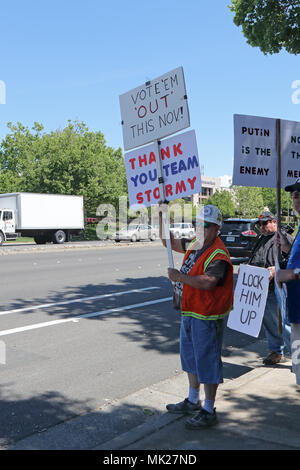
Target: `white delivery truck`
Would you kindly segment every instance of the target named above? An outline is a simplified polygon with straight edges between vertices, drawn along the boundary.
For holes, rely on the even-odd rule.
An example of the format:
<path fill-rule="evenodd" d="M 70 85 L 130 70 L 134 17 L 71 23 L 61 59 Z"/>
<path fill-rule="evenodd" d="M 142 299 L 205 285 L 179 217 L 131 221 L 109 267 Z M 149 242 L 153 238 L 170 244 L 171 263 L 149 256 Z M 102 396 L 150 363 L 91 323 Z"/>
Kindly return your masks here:
<path fill-rule="evenodd" d="M 24 236 L 33 237 L 37 244 L 43 244 L 47 242 L 51 242 L 59 244 L 69 240 L 71 234 L 79 234 L 85 227 L 85 219 L 83 203 L 83 196 L 51 194 L 25 193 L 19 192 L 18 193 L 0 194 L 0 246 L 6 240 L 12 240 L 19 236 Z"/>

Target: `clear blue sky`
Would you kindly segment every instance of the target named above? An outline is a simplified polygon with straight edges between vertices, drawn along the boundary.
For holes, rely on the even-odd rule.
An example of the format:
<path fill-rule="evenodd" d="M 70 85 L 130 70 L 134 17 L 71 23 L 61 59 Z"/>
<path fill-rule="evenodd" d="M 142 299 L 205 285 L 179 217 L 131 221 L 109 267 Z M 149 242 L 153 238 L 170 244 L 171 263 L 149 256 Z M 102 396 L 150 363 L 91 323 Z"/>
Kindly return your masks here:
<path fill-rule="evenodd" d="M 179 66 L 183 66 L 185 75 L 192 129 L 196 130 L 200 162 L 208 176 L 232 175 L 233 161 L 233 113 L 282 118 L 300 121 L 300 106 L 292 103 L 292 82 L 300 79 L 299 58 L 285 53 L 267 56 L 247 44 L 240 30 L 233 23 L 228 0 L 203 1 L 191 0 L 184 2 L 176 0 L 129 1 L 75 0 L 47 1 L 17 0 L 13 2 L 2 2 L 0 13 L 0 79 L 6 83 L 6 104 L 0 104 L 0 141 L 7 134 L 7 121 L 18 122 L 31 127 L 34 121 L 42 123 L 47 131 L 63 128 L 69 119 L 84 121 L 92 131 L 102 131 L 108 145 L 117 148 L 123 146 L 119 100 L 119 95 Z"/>

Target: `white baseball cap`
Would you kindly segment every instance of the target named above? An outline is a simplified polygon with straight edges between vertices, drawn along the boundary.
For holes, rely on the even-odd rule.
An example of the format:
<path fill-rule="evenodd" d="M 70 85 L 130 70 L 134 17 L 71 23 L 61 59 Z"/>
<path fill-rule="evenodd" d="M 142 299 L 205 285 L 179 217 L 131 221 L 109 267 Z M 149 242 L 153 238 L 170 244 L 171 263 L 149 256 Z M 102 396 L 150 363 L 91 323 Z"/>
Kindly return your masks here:
<path fill-rule="evenodd" d="M 222 225 L 222 215 L 220 211 L 216 206 L 212 205 L 204 205 L 198 212 L 196 216 L 196 220 L 203 220 L 217 225 L 220 226 Z"/>

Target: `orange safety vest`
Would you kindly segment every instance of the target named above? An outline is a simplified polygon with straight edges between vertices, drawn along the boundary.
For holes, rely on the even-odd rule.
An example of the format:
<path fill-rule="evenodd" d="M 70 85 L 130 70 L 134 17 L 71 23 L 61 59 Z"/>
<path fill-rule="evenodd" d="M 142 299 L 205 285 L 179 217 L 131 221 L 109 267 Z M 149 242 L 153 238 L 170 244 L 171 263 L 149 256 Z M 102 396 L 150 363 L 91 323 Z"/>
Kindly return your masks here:
<path fill-rule="evenodd" d="M 182 315 L 208 320 L 216 320 L 224 317 L 233 309 L 233 267 L 231 262 L 229 253 L 219 236 L 214 243 L 200 256 L 187 275 L 194 276 L 203 275 L 211 261 L 216 260 L 225 260 L 230 266 L 223 286 L 216 286 L 214 289 L 209 291 L 195 288 L 183 283 L 182 300 Z M 184 258 L 183 263 L 189 255 L 196 240 L 194 239 L 189 246 Z"/>

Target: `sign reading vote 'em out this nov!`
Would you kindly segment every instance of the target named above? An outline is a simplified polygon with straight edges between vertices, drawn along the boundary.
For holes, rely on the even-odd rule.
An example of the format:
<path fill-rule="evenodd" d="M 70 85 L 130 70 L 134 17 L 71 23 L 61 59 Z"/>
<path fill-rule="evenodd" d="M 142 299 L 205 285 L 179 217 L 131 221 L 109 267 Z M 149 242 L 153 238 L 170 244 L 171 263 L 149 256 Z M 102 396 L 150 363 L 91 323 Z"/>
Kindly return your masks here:
<path fill-rule="evenodd" d="M 201 192 L 201 181 L 196 138 L 195 131 L 193 130 L 169 138 L 161 141 L 160 150 L 162 173 L 164 180 L 164 185 L 165 199 L 168 201 L 188 196 L 192 194 Z M 147 207 L 158 203 L 162 198 L 159 187 L 155 148 L 154 144 L 149 145 L 132 151 L 125 154 L 125 162 L 128 186 L 129 200 L 130 206 L 137 204 L 142 204 Z"/>
<path fill-rule="evenodd" d="M 269 286 L 269 277 L 270 273 L 267 269 L 246 265 L 240 265 L 239 274 L 234 294 L 234 308 L 230 313 L 227 324 L 228 327 L 237 331 L 247 334 L 251 336 L 258 337 L 261 327 L 265 309 Z"/>
<path fill-rule="evenodd" d="M 119 97 L 121 113 L 124 149 L 129 150 L 146 144 L 152 141 L 157 140 L 189 127 L 190 124 L 183 68 L 179 67 L 122 95 Z"/>
<path fill-rule="evenodd" d="M 239 115 L 234 115 L 234 162 L 233 185 L 264 187 L 276 188 L 277 184 L 277 163 L 278 159 L 276 141 L 276 119 L 253 116 Z M 281 160 L 281 186 L 284 187 L 295 182 L 300 175 L 300 123 L 284 120 L 280 120 Z"/>

